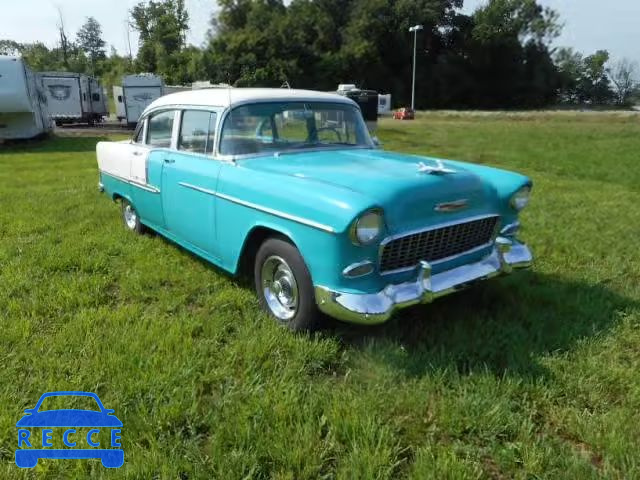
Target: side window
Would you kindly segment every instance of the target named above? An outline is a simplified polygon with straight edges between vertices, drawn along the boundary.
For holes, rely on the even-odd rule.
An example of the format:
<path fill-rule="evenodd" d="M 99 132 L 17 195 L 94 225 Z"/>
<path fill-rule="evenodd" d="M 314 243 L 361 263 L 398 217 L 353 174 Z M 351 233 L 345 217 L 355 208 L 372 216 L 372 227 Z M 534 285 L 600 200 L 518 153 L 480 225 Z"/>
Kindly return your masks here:
<path fill-rule="evenodd" d="M 92 98 L 94 102 L 96 102 L 100 101 L 100 95 L 96 93 L 94 93 L 93 95 L 92 93 Z"/>
<path fill-rule="evenodd" d="M 215 142 L 215 130 L 217 114 L 213 112 L 194 110 L 183 112 L 179 138 L 178 141 L 178 150 L 202 154 L 212 154 Z"/>
<path fill-rule="evenodd" d="M 154 147 L 163 148 L 169 148 L 171 145 L 172 134 L 175 112 L 172 110 L 158 113 L 149 118 L 148 123 L 147 144 Z"/>
<path fill-rule="evenodd" d="M 122 95 L 118 95 L 117 100 L 120 103 L 124 102 L 123 101 Z"/>

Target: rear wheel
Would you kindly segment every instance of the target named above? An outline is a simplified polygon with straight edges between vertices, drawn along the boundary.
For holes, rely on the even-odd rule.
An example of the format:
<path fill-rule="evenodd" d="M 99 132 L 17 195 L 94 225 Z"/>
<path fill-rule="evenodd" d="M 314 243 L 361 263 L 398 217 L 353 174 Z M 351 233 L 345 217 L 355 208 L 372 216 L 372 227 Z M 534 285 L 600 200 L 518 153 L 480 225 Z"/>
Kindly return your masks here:
<path fill-rule="evenodd" d="M 125 227 L 129 230 L 142 235 L 145 231 L 145 227 L 140 221 L 139 215 L 131 203 L 127 199 L 122 199 L 121 203 L 123 220 Z"/>
<path fill-rule="evenodd" d="M 314 289 L 309 272 L 304 261 L 297 248 L 289 242 L 282 238 L 273 237 L 266 240 L 257 251 L 254 269 L 255 286 L 262 307 L 275 318 L 281 324 L 293 330 L 315 330 L 318 326 L 319 314 L 315 301 Z"/>

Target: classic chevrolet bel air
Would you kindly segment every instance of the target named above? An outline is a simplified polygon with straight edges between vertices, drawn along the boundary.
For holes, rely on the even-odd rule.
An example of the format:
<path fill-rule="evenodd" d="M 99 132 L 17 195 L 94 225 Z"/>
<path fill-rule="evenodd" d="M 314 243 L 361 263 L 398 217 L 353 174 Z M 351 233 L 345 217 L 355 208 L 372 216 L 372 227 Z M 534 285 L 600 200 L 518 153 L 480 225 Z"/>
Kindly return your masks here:
<path fill-rule="evenodd" d="M 315 328 L 321 312 L 345 321 L 367 324 L 384 323 L 398 309 L 430 301 L 479 281 L 532 265 L 532 256 L 528 247 L 517 239 L 519 229 L 518 214 L 528 204 L 532 181 L 519 174 L 479 165 L 383 151 L 370 136 L 357 104 L 345 97 L 320 92 L 278 89 L 212 89 L 172 94 L 156 100 L 144 112 L 131 141 L 98 143 L 99 188 L 121 204 L 125 227 L 140 234 L 148 227 L 232 274 L 252 273 L 261 305 L 281 323 L 293 329 Z"/>

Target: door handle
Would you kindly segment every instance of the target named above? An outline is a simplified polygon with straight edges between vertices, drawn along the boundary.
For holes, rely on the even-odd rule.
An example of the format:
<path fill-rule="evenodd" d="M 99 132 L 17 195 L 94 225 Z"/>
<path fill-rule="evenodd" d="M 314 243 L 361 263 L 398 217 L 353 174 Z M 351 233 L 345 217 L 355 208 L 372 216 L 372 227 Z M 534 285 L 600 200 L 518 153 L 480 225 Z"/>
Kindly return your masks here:
<path fill-rule="evenodd" d="M 164 163 L 172 164 L 175 163 L 175 159 L 169 158 L 165 158 L 164 161 Z"/>
<path fill-rule="evenodd" d="M 142 152 L 140 151 L 134 151 L 133 154 L 135 156 L 141 156 L 142 154 Z"/>

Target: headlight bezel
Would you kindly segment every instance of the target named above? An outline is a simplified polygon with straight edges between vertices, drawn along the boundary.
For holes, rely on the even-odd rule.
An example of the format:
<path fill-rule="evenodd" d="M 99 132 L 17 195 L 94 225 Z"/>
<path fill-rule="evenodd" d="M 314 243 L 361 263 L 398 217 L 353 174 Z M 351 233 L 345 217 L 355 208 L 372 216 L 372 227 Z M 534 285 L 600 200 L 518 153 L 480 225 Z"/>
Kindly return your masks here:
<path fill-rule="evenodd" d="M 532 186 L 529 184 L 521 187 L 512 194 L 509 201 L 510 205 L 515 211 L 519 212 L 523 210 L 529 205 L 531 197 Z"/>
<path fill-rule="evenodd" d="M 384 227 L 384 217 L 382 209 L 378 208 L 372 208 L 361 213 L 352 223 L 349 230 L 349 237 L 352 243 L 357 246 L 367 246 L 372 244 L 381 238 Z M 374 228 L 378 228 L 374 235 L 364 236 L 360 234 L 359 229 L 372 229 Z M 372 220 L 373 218 L 378 225 L 368 224 L 370 225 L 364 225 L 365 222 Z"/>

